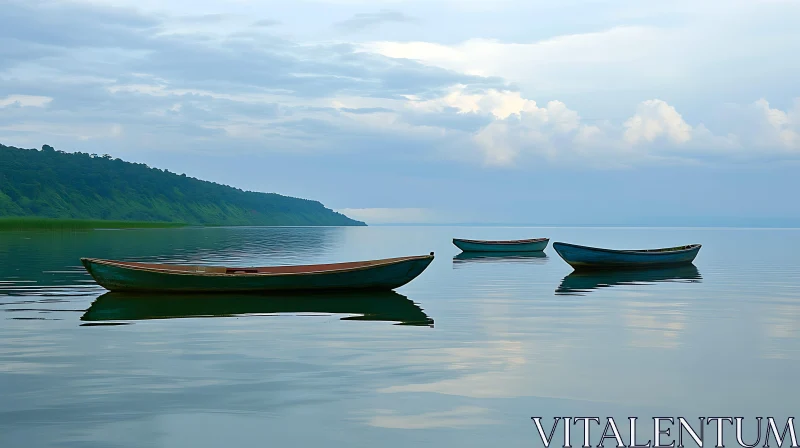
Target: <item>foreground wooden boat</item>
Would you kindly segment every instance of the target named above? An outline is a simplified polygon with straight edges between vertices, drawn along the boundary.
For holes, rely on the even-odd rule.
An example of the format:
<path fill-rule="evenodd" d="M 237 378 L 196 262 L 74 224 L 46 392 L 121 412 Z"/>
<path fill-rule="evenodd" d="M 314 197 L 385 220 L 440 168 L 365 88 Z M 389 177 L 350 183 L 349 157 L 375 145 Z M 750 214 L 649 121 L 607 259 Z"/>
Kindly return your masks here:
<path fill-rule="evenodd" d="M 217 294 L 188 294 L 117 292 L 107 292 L 96 299 L 81 317 L 82 321 L 95 324 L 118 321 L 136 321 L 140 320 L 244 316 L 311 313 L 318 313 L 350 315 L 340 320 L 380 321 L 394 322 L 398 325 L 421 326 L 433 326 L 433 321 L 417 304 L 395 291 L 373 291 L 367 292 L 273 294 L 265 295 L 235 293 Z"/>
<path fill-rule="evenodd" d="M 549 242 L 549 238 L 544 238 L 521 240 L 491 241 L 459 239 L 454 238 L 452 243 L 464 252 L 540 252 L 544 250 Z"/>
<path fill-rule="evenodd" d="M 559 242 L 555 242 L 552 247 L 563 259 L 575 269 L 643 268 L 647 268 L 659 266 L 668 266 L 692 263 L 701 248 L 700 244 L 689 245 L 669 248 L 637 250 L 617 250 L 589 247 Z"/>
<path fill-rule="evenodd" d="M 80 259 L 86 269 L 98 284 L 111 291 L 216 292 L 259 292 L 304 291 L 375 290 L 392 290 L 409 282 L 422 273 L 434 259 L 434 253 L 426 255 L 357 262 L 311 265 L 255 267 L 193 266 L 162 264 L 154 264 L 85 258 Z"/>
<path fill-rule="evenodd" d="M 565 277 L 555 292 L 558 295 L 581 295 L 597 289 L 625 285 L 632 285 L 651 284 L 665 282 L 674 282 L 693 283 L 702 282 L 702 277 L 694 264 L 681 264 L 675 266 L 640 269 L 588 270 L 573 271 Z"/>

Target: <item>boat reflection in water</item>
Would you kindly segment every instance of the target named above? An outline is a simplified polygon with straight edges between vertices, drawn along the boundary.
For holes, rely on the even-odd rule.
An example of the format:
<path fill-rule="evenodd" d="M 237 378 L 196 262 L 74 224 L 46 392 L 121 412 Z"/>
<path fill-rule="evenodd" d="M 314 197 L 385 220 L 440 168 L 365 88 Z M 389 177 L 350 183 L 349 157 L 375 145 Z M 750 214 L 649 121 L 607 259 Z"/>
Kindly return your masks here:
<path fill-rule="evenodd" d="M 375 292 L 263 295 L 241 294 L 166 294 L 109 292 L 97 298 L 81 317 L 82 321 L 91 322 L 95 325 L 100 322 L 187 318 L 310 313 L 341 314 L 356 315 L 341 318 L 341 320 L 353 320 L 394 322 L 398 325 L 433 326 L 433 320 L 427 316 L 419 306 L 404 296 L 393 291 Z"/>
<path fill-rule="evenodd" d="M 454 264 L 467 263 L 476 263 L 481 262 L 485 263 L 500 262 L 505 262 L 532 263 L 541 264 L 545 263 L 548 259 L 547 255 L 540 250 L 535 252 L 461 252 L 453 258 Z"/>
<path fill-rule="evenodd" d="M 675 282 L 696 283 L 703 280 L 697 268 L 692 264 L 667 268 L 612 270 L 582 271 L 574 271 L 565 277 L 556 291 L 556 295 L 580 295 L 596 289 L 621 285 L 629 285 L 665 282 Z"/>

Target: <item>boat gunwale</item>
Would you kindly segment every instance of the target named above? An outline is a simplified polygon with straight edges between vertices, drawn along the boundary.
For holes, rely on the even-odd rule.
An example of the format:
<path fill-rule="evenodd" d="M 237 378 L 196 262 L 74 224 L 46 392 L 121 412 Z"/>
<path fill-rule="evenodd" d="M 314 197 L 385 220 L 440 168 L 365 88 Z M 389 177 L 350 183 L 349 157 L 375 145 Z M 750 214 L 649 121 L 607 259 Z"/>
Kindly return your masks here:
<path fill-rule="evenodd" d="M 702 247 L 702 244 L 692 244 L 672 247 L 651 249 L 611 249 L 588 246 L 583 246 L 569 243 L 559 242 L 554 242 L 552 245 L 554 249 L 558 252 L 557 246 L 565 246 L 585 250 L 603 252 L 621 254 L 636 254 L 649 255 L 670 254 L 683 253 L 698 250 Z"/>
<path fill-rule="evenodd" d="M 475 244 L 494 245 L 511 245 L 533 243 L 537 242 L 548 241 L 550 238 L 542 238 L 519 240 L 473 240 L 457 238 L 453 238 L 453 242 L 463 242 Z"/>
<path fill-rule="evenodd" d="M 82 263 L 87 262 L 132 270 L 177 275 L 208 277 L 258 277 L 300 275 L 315 275 L 331 273 L 343 273 L 370 269 L 378 267 L 383 267 L 415 260 L 434 259 L 434 255 L 432 251 L 430 254 L 424 255 L 371 260 L 359 262 L 350 262 L 310 265 L 263 266 L 259 267 L 243 267 L 239 269 L 282 268 L 307 267 L 334 266 L 355 263 L 375 263 L 346 268 L 293 272 L 242 272 L 238 273 L 218 272 L 203 272 L 146 267 L 142 266 L 132 266 L 128 263 L 140 263 L 138 262 L 127 262 L 93 258 L 81 258 Z M 214 268 L 237 269 L 237 267 L 194 265 L 178 265 L 182 267 L 195 268 Z M 152 264 L 158 266 L 171 266 L 168 264 Z"/>

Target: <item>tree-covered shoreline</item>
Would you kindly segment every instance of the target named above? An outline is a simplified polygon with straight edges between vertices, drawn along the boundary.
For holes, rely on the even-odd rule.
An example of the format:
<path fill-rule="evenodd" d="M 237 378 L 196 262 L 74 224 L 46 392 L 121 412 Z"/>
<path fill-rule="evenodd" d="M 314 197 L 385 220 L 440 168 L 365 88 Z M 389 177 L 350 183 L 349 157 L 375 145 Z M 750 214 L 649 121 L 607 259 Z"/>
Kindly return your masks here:
<path fill-rule="evenodd" d="M 168 222 L 115 221 L 110 220 L 74 219 L 50 218 L 28 217 L 0 217 L 0 231 L 33 230 L 76 230 L 109 229 L 138 229 L 161 228 L 178 228 L 187 227 L 186 223 Z"/>
<path fill-rule="evenodd" d="M 25 217 L 30 224 L 37 222 L 36 218 L 85 221 L 98 220 L 115 223 L 121 227 L 125 221 L 133 227 L 142 227 L 132 223 L 170 223 L 188 225 L 234 226 L 241 225 L 284 226 L 343 226 L 366 225 L 327 208 L 317 201 L 288 197 L 273 193 L 251 192 L 150 167 L 144 164 L 127 162 L 110 156 L 58 151 L 45 144 L 41 150 L 19 148 L 0 145 L 0 218 L 17 218 L 16 226 L 23 225 Z"/>

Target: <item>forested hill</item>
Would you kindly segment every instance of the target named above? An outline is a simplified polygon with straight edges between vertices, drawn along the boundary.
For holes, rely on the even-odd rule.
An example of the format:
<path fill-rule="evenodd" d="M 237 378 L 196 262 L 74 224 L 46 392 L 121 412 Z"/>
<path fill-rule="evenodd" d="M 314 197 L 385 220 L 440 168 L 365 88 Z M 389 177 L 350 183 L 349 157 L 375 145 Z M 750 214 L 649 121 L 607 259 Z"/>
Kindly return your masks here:
<path fill-rule="evenodd" d="M 126 162 L 107 155 L 99 156 L 82 153 L 64 153 L 44 144 L 42 150 L 17 148 L 0 145 L 0 217 L 33 217 L 173 222 L 202 225 L 366 225 L 327 208 L 315 201 L 288 197 L 276 194 L 251 192 L 189 177 L 135 163 Z"/>

